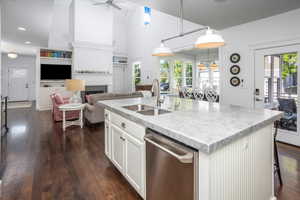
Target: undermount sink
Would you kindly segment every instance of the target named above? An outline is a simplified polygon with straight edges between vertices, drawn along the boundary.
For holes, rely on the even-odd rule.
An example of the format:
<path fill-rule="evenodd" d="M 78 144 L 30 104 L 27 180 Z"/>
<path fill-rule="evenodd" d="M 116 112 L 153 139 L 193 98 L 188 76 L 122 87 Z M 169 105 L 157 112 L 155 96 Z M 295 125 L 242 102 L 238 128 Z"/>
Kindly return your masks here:
<path fill-rule="evenodd" d="M 143 111 L 148 110 L 152 110 L 155 108 L 152 106 L 150 106 L 142 104 L 135 104 L 137 105 L 123 106 L 123 108 L 133 111 Z"/>
<path fill-rule="evenodd" d="M 135 104 L 137 105 L 124 106 L 122 107 L 129 110 L 134 111 L 143 115 L 147 115 L 149 116 L 153 115 L 151 116 L 158 115 L 168 113 L 170 113 L 170 111 L 162 109 L 158 109 L 156 112 L 155 109 L 153 106 L 150 106 L 142 104 Z"/>

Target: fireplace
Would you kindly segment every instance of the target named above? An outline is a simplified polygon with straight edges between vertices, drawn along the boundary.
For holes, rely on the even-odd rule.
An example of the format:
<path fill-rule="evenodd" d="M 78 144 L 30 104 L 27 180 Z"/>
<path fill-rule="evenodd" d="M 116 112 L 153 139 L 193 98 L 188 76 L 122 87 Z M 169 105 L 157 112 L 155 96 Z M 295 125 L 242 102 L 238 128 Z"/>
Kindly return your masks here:
<path fill-rule="evenodd" d="M 107 93 L 107 85 L 93 85 L 91 86 L 87 86 L 85 87 L 85 91 L 83 91 L 81 92 L 81 96 L 83 100 L 84 103 L 88 102 L 86 100 L 86 95 L 88 95 L 100 93 Z"/>

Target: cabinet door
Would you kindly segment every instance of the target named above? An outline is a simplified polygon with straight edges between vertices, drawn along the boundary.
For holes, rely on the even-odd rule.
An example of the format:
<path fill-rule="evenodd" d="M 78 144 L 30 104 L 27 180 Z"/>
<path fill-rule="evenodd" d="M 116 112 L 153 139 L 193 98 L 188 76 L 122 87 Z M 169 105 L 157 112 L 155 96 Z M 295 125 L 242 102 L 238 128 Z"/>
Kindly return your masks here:
<path fill-rule="evenodd" d="M 144 181 L 145 156 L 144 158 L 145 152 L 145 147 L 144 142 L 142 142 L 133 137 L 126 133 L 125 138 L 126 138 L 125 143 L 125 176 L 127 179 L 142 197 L 144 196 Z"/>
<path fill-rule="evenodd" d="M 105 120 L 105 136 L 104 134 L 105 138 L 105 153 L 107 157 L 111 159 L 111 140 L 110 125 L 109 121 Z"/>
<path fill-rule="evenodd" d="M 111 123 L 110 129 L 111 127 L 111 145 L 112 143 L 111 150 L 111 160 L 116 167 L 123 173 L 124 171 L 124 159 L 125 155 L 124 154 L 125 142 L 124 133 L 121 129 L 116 126 L 112 124 Z"/>

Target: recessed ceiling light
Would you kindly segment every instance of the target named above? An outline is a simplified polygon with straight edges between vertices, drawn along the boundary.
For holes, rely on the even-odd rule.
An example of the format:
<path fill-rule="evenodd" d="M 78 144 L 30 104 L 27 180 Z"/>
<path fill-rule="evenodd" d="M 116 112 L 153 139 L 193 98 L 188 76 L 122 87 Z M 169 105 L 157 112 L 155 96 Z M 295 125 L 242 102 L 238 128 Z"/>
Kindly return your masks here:
<path fill-rule="evenodd" d="M 26 41 L 25 44 L 31 44 L 31 42 L 30 41 Z"/>
<path fill-rule="evenodd" d="M 18 30 L 22 31 L 26 31 L 26 28 L 22 27 L 18 27 Z"/>

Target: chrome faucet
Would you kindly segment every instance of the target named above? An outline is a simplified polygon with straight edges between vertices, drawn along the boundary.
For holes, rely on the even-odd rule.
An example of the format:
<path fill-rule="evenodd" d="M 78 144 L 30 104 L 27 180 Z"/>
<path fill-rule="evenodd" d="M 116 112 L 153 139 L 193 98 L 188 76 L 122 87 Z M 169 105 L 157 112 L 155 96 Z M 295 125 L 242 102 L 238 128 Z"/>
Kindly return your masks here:
<path fill-rule="evenodd" d="M 156 96 L 156 106 L 159 107 L 161 103 L 160 98 L 160 88 L 159 81 L 158 79 L 154 79 L 152 84 L 152 88 L 151 90 L 154 96 Z"/>

